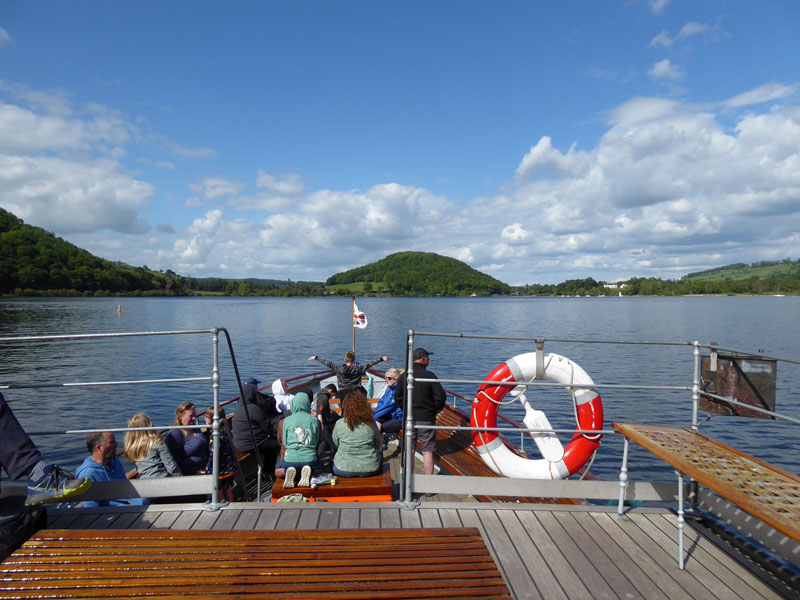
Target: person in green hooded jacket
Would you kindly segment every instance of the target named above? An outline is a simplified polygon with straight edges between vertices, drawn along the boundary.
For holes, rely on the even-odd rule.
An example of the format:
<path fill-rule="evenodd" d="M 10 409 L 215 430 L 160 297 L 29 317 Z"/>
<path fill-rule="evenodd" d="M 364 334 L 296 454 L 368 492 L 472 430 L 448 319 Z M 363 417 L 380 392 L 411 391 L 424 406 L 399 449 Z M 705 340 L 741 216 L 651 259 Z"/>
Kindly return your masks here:
<path fill-rule="evenodd" d="M 320 424 L 318 419 L 310 413 L 311 403 L 308 393 L 300 392 L 290 400 L 290 406 L 291 414 L 283 420 L 282 431 L 282 437 L 283 455 L 276 464 L 275 475 L 279 478 L 284 478 L 283 488 L 288 489 L 294 487 L 297 472 L 301 472 L 301 477 L 298 483 L 298 487 L 308 487 L 310 483 L 310 478 L 313 471 L 322 469 L 323 465 L 317 456 L 317 447 L 320 435 Z"/>

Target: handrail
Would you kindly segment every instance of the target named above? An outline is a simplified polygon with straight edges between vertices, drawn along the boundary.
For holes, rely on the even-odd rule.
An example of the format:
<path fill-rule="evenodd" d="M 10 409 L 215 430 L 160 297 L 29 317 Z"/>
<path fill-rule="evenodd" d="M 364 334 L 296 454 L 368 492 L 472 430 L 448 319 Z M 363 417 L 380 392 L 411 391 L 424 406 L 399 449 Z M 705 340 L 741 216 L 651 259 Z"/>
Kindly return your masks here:
<path fill-rule="evenodd" d="M 168 378 L 122 381 L 105 381 L 45 384 L 18 384 L 0 385 L 0 389 L 28 389 L 157 384 L 196 382 L 212 382 L 214 415 L 212 430 L 212 437 L 215 450 L 213 454 L 210 493 L 211 499 L 203 505 L 207 510 L 214 511 L 226 505 L 227 501 L 220 502 L 218 498 L 219 490 L 219 452 L 220 446 L 219 401 L 219 361 L 218 344 L 220 331 L 225 334 L 241 395 L 242 391 L 238 373 L 238 369 L 229 332 L 224 328 L 213 328 L 209 329 L 165 331 L 154 331 L 78 334 L 43 335 L 35 336 L 0 336 L 0 343 L 35 342 L 50 341 L 83 340 L 156 336 L 212 334 L 212 372 L 210 376 L 197 377 Z M 97 431 L 106 431 L 119 432 L 152 428 L 110 428 L 96 427 L 90 430 L 69 430 L 65 432 L 41 432 L 37 435 L 52 435 L 70 433 L 89 433 Z M 201 429 L 209 427 L 200 425 L 184 426 L 173 425 L 165 427 L 155 427 L 151 429 Z"/>
<path fill-rule="evenodd" d="M 723 348 L 714 343 L 656 341 L 597 340 L 507 336 L 474 335 L 459 333 L 423 332 L 409 330 L 407 338 L 407 364 L 413 364 L 413 353 L 416 338 L 420 336 L 488 340 L 526 341 L 535 342 L 539 351 L 545 342 L 566 343 L 635 345 L 642 346 L 690 347 L 693 354 L 692 366 L 694 371 L 691 385 L 655 385 L 594 383 L 585 385 L 532 381 L 503 381 L 448 378 L 414 378 L 411 369 L 407 378 L 406 405 L 405 409 L 407 417 L 403 434 L 405 439 L 403 446 L 404 455 L 400 504 L 404 509 L 413 509 L 420 505 L 411 497 L 415 479 L 426 482 L 426 490 L 437 487 L 438 480 L 429 476 L 415 475 L 413 459 L 414 449 L 410 447 L 410 438 L 415 430 L 482 431 L 492 431 L 500 433 L 567 433 L 618 434 L 613 430 L 591 431 L 571 429 L 567 430 L 553 429 L 546 430 L 521 427 L 483 427 L 419 425 L 413 422 L 413 395 L 416 382 L 435 382 L 454 385 L 485 385 L 577 389 L 584 388 L 622 390 L 665 391 L 691 393 L 692 415 L 691 425 L 694 431 L 698 431 L 698 410 L 700 397 L 712 398 L 750 409 L 791 423 L 800 424 L 800 420 L 765 409 L 746 404 L 702 390 L 700 369 L 701 349 L 732 354 L 739 358 L 765 359 L 800 365 L 800 361 Z M 625 456 L 619 485 L 626 483 Z M 471 403 L 468 398 L 446 389 L 447 393 Z M 469 479 L 482 480 L 486 478 L 473 477 Z M 519 485 L 524 487 L 523 480 L 519 480 Z M 513 478 L 510 488 L 517 481 Z M 505 418 L 499 412 L 497 418 Z M 593 482 L 595 486 L 604 485 Z M 543 483 L 537 481 L 537 487 Z M 562 486 L 557 489 L 567 489 Z M 607 486 L 602 489 L 612 489 Z"/>

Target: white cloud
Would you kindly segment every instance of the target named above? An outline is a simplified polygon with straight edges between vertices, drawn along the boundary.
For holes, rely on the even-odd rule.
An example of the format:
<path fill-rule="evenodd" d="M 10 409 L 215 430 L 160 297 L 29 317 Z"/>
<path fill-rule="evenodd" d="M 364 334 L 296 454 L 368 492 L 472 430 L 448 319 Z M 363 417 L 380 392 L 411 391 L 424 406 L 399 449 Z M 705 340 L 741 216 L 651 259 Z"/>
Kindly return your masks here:
<path fill-rule="evenodd" d="M 141 233 L 149 230 L 149 224 L 138 216 L 138 211 L 146 205 L 154 190 L 151 184 L 137 180 L 123 170 L 115 160 L 99 159 L 78 163 L 54 157 L 24 157 L 0 155 L 0 205 L 29 223 L 62 234 L 77 232 L 88 232 L 104 229 L 128 233 Z"/>
<path fill-rule="evenodd" d="M 665 11 L 671 0 L 648 0 L 648 3 L 653 14 L 662 15 Z"/>
<path fill-rule="evenodd" d="M 240 181 L 234 179 L 217 176 L 207 176 L 197 183 L 190 183 L 189 188 L 205 200 L 216 200 L 220 198 L 236 195 L 246 188 L 246 184 Z"/>
<path fill-rule="evenodd" d="M 283 195 L 296 195 L 301 193 L 304 187 L 304 183 L 298 175 L 290 173 L 281 175 L 276 177 L 265 172 L 259 169 L 257 179 L 257 187 L 261 189 L 266 189 L 272 192 Z"/>
<path fill-rule="evenodd" d="M 677 81 L 681 79 L 685 76 L 685 72 L 681 70 L 678 66 L 672 64 L 669 59 L 664 59 L 657 62 L 648 70 L 648 75 L 654 80 L 662 80 Z"/>
<path fill-rule="evenodd" d="M 705 24 L 689 21 L 679 31 L 673 39 L 666 30 L 662 30 L 650 40 L 649 46 L 654 47 L 663 47 L 670 50 L 674 45 L 691 37 L 705 34 L 710 32 L 711 28 Z"/>
<path fill-rule="evenodd" d="M 784 85 L 770 83 L 737 95 L 725 101 L 723 104 L 729 107 L 734 108 L 762 103 L 786 98 L 795 94 L 798 88 L 798 84 Z"/>
<path fill-rule="evenodd" d="M 6 45 L 12 42 L 12 38 L 6 29 L 0 27 L 0 49 Z"/>

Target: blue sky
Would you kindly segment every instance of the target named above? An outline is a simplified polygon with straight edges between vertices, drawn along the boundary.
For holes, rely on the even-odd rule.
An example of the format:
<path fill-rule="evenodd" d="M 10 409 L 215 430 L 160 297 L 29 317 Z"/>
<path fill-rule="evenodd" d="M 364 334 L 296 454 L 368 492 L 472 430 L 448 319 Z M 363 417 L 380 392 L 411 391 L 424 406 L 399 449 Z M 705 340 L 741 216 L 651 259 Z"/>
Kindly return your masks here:
<path fill-rule="evenodd" d="M 635 276 L 671 278 L 723 264 L 800 257 L 800 4 L 794 0 L 738 1 L 625 0 L 597 2 L 132 2 L 0 0 L 0 206 L 104 258 L 197 276 L 317 279 L 406 250 L 430 251 L 457 258 L 510 284 L 545 283 L 590 276 L 610 282 Z"/>

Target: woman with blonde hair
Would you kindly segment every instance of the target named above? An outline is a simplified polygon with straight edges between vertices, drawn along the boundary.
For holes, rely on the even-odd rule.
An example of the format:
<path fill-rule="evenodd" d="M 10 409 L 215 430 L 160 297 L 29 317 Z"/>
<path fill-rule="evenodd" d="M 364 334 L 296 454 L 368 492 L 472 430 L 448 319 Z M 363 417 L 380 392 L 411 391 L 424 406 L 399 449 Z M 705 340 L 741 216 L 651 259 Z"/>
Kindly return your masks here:
<path fill-rule="evenodd" d="M 184 475 L 196 475 L 204 472 L 209 457 L 208 440 L 196 429 L 172 429 L 165 435 L 165 442 Z M 175 412 L 175 425 L 183 426 L 194 425 L 196 421 L 196 414 L 195 405 L 191 402 L 185 401 L 178 406 Z"/>
<path fill-rule="evenodd" d="M 365 395 L 360 392 L 351 392 L 346 396 L 342 405 L 342 418 L 336 422 L 332 435 L 335 451 L 333 462 L 333 471 L 337 476 L 348 477 L 365 477 L 383 473 L 382 450 L 383 443 L 382 436 L 375 422 L 373 413 Z"/>
<path fill-rule="evenodd" d="M 140 430 L 136 431 L 128 431 L 124 437 L 125 457 L 135 463 L 139 478 L 143 479 L 173 476 L 181 476 L 182 472 L 160 434 L 153 430 Z M 128 428 L 147 428 L 153 426 L 152 421 L 146 413 L 137 413 L 128 422 Z"/>

